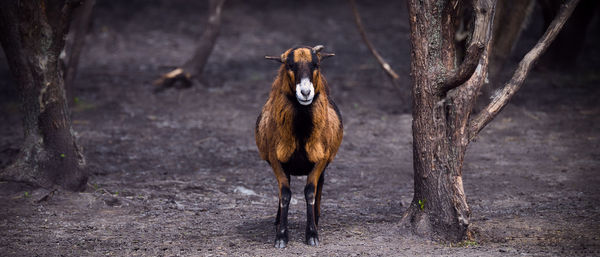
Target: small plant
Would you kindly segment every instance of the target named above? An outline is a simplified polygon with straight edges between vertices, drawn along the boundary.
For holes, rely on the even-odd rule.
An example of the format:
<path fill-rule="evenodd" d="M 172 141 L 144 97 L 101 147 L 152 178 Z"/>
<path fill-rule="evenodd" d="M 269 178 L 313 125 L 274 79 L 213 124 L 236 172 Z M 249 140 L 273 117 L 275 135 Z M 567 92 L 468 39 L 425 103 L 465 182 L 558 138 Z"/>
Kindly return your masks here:
<path fill-rule="evenodd" d="M 60 156 L 61 158 L 65 158 L 67 156 L 63 153 L 61 153 Z"/>
<path fill-rule="evenodd" d="M 30 196 L 30 193 L 27 191 L 24 192 L 24 197 L 27 198 L 31 197 Z"/>
<path fill-rule="evenodd" d="M 418 204 L 419 204 L 421 210 L 424 210 L 424 206 L 426 201 L 425 199 L 421 200 L 418 200 Z"/>

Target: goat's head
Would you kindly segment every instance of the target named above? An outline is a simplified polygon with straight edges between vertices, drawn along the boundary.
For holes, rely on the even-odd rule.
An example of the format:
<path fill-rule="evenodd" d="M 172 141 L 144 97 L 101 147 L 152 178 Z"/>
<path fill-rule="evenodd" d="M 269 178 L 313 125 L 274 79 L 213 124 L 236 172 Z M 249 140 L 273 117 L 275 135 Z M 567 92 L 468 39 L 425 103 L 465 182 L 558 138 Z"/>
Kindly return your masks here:
<path fill-rule="evenodd" d="M 295 94 L 297 101 L 302 105 L 310 105 L 312 102 L 315 96 L 321 89 L 318 82 L 320 75 L 320 62 L 324 59 L 335 55 L 331 53 L 323 53 L 319 52 L 324 48 L 321 44 L 314 47 L 302 47 L 289 49 L 279 57 L 266 56 L 265 59 L 275 60 L 280 62 L 283 64 L 281 70 L 284 74 L 281 75 L 285 76 L 284 81 L 288 81 L 287 85 L 291 94 Z"/>

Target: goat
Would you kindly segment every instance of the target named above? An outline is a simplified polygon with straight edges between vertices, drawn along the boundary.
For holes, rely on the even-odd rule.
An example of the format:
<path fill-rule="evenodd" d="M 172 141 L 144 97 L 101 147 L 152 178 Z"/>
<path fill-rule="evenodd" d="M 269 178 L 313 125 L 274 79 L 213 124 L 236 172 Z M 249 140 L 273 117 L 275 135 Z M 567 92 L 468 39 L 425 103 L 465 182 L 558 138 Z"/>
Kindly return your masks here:
<path fill-rule="evenodd" d="M 320 71 L 320 61 L 335 54 L 320 53 L 324 46 L 319 45 L 312 48 L 308 47 L 293 48 L 286 51 L 279 57 L 266 56 L 265 58 L 282 62 L 277 77 L 273 83 L 269 97 L 256 121 L 255 136 L 256 142 L 261 158 L 267 161 L 273 170 L 278 183 L 279 195 L 279 205 L 275 224 L 276 228 L 275 248 L 285 248 L 288 242 L 287 218 L 289 205 L 291 199 L 290 180 L 290 175 L 299 176 L 307 175 L 307 182 L 304 191 L 307 205 L 306 244 L 317 247 L 319 243 L 317 228 L 321 212 L 320 207 L 321 195 L 324 179 L 324 171 L 335 156 L 343 138 L 343 128 L 341 114 L 329 95 L 329 90 L 325 79 Z"/>

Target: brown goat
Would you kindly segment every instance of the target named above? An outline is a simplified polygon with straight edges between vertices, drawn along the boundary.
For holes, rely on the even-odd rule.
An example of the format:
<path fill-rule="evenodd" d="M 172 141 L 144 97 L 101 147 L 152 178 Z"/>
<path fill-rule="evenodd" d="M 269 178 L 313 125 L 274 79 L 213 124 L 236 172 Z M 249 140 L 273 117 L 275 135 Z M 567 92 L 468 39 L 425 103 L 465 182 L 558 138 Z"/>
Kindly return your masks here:
<path fill-rule="evenodd" d="M 265 57 L 282 62 L 278 75 L 273 83 L 269 98 L 263 108 L 257 120 L 256 125 L 255 137 L 261 158 L 267 161 L 273 169 L 278 183 L 279 193 L 279 203 L 276 221 L 276 232 L 275 247 L 284 248 L 288 242 L 287 219 L 289 204 L 291 199 L 290 180 L 290 175 L 299 176 L 307 175 L 307 182 L 304 190 L 307 208 L 306 243 L 316 247 L 319 243 L 317 229 L 320 213 L 320 203 L 324 177 L 324 171 L 330 162 L 334 159 L 343 137 L 343 130 L 342 119 L 337 107 L 330 97 L 326 81 L 320 71 L 320 60 L 334 55 L 319 52 L 324 46 L 317 46 L 312 48 L 306 47 L 289 49 L 279 57 Z"/>

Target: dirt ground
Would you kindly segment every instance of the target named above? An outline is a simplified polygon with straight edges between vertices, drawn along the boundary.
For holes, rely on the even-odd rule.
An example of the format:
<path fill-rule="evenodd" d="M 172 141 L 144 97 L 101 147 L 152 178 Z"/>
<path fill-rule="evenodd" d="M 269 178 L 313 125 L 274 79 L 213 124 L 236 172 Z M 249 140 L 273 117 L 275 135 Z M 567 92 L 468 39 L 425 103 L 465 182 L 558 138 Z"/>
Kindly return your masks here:
<path fill-rule="evenodd" d="M 394 88 L 360 40 L 346 1 L 251 1 L 230 1 L 225 5 L 222 31 L 201 82 L 188 89 L 152 93 L 152 80 L 189 57 L 206 21 L 206 4 L 193 1 L 98 1 L 92 28 L 88 34 L 73 95 L 77 98 L 72 105 L 74 128 L 85 151 L 91 176 L 88 190 L 82 193 L 57 192 L 42 200 L 48 192 L 0 182 L 0 256 L 259 256 L 306 255 L 317 256 L 401 256 L 424 255 L 488 256 L 600 256 L 600 107 L 599 38 L 589 38 L 578 68 L 555 71 L 536 69 L 512 102 L 469 147 L 464 165 L 464 187 L 472 211 L 471 226 L 475 240 L 454 245 L 417 238 L 397 223 L 412 197 L 412 145 L 410 103 L 399 102 L 399 90 Z M 345 137 L 336 159 L 326 171 L 320 231 L 321 246 L 314 248 L 303 243 L 306 214 L 303 193 L 304 177 L 292 178 L 293 201 L 290 210 L 290 243 L 286 249 L 273 249 L 274 226 L 277 204 L 276 181 L 269 166 L 258 157 L 253 132 L 256 117 L 266 99 L 278 65 L 264 60 L 263 55 L 276 55 L 293 46 L 323 44 L 337 55 L 323 63 L 323 71 L 344 118 Z M 360 4 L 360 10 L 375 45 L 403 78 L 405 91 L 409 90 L 409 44 L 405 2 L 385 4 Z M 7 166 L 17 153 L 22 137 L 18 97 L 4 59 L 0 63 L 0 168 Z M 517 51 L 517 57 L 535 42 L 541 31 L 533 21 Z"/>

